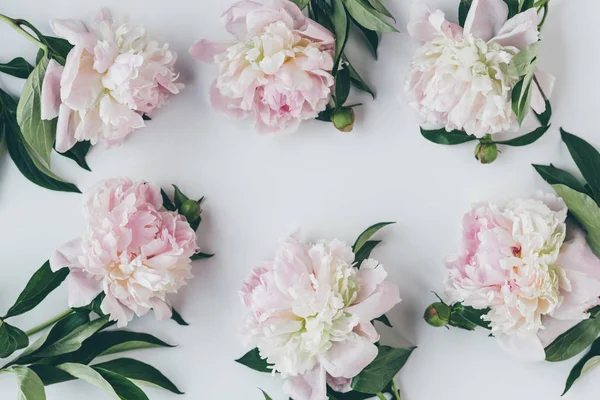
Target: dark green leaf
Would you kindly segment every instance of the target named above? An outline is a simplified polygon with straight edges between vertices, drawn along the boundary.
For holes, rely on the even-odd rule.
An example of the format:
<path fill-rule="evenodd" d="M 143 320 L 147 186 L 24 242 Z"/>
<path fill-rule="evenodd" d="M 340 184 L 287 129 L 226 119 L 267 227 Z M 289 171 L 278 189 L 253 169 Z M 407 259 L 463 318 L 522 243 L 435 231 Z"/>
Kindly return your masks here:
<path fill-rule="evenodd" d="M 382 392 L 404 365 L 414 349 L 404 349 L 394 348 L 387 346 L 380 346 L 378 354 L 374 361 L 365 368 L 352 380 L 351 387 L 355 390 L 362 393 L 376 394 Z"/>
<path fill-rule="evenodd" d="M 386 16 L 373 8 L 366 0 L 343 0 L 345 6 L 349 13 L 359 24 L 365 28 L 379 33 L 394 32 L 398 32 L 398 30 L 386 21 Z"/>
<path fill-rule="evenodd" d="M 183 394 L 172 382 L 157 369 L 145 363 L 129 358 L 120 358 L 103 363 L 93 365 L 94 368 L 99 368 L 113 372 L 132 380 L 146 382 L 150 384 L 155 385 L 176 394 Z"/>
<path fill-rule="evenodd" d="M 355 255 L 355 264 L 357 268 L 359 268 L 363 261 L 369 258 L 372 251 L 381 241 L 380 240 L 374 241 L 375 240 L 370 240 L 366 242 L 365 242 L 363 246 L 361 248 Z"/>
<path fill-rule="evenodd" d="M 69 273 L 69 268 L 63 268 L 56 272 L 53 272 L 50 267 L 49 261 L 46 261 L 40 269 L 37 270 L 31 278 L 13 306 L 8 311 L 4 318 L 13 317 L 24 313 L 34 308 L 45 299 L 47 295 L 57 288 L 62 283 Z"/>
<path fill-rule="evenodd" d="M 125 377 L 119 374 L 100 368 L 93 368 L 111 385 L 114 390 L 122 400 L 148 400 L 148 398 L 142 390 L 137 386 L 130 381 Z"/>
<path fill-rule="evenodd" d="M 337 71 L 335 83 L 335 99 L 336 107 L 342 107 L 346 101 L 348 97 L 350 90 L 351 82 L 348 68 L 342 68 Z"/>
<path fill-rule="evenodd" d="M 375 93 L 362 78 L 347 59 L 345 57 L 345 67 L 349 69 L 351 82 L 353 86 L 362 91 L 369 93 L 374 99 Z"/>
<path fill-rule="evenodd" d="M 353 246 L 353 251 L 355 254 L 359 253 L 361 249 L 372 236 L 378 231 L 384 227 L 388 225 L 394 224 L 396 222 L 383 222 L 372 225 L 368 228 L 359 235 Z"/>
<path fill-rule="evenodd" d="M 549 100 L 545 100 L 545 111 L 541 114 L 539 114 L 534 111 L 534 113 L 536 116 L 541 125 L 544 126 L 549 125 L 552 115 L 552 108 L 551 104 Z"/>
<path fill-rule="evenodd" d="M 264 390 L 260 389 L 259 389 L 262 393 L 264 397 L 265 400 L 272 400 L 272 399 Z"/>
<path fill-rule="evenodd" d="M 590 318 L 582 321 L 561 335 L 545 348 L 546 360 L 552 362 L 557 362 L 569 359 L 575 356 L 583 351 L 594 342 L 600 333 L 600 319 L 597 318 L 600 313 L 600 307 L 597 307 L 590 311 Z"/>
<path fill-rule="evenodd" d="M 10 325 L 4 321 L 0 320 L 0 358 L 6 358 L 13 354 L 16 351 L 24 348 L 28 346 L 29 342 L 28 336 L 24 332 L 18 328 Z"/>
<path fill-rule="evenodd" d="M 523 12 L 529 9 L 534 7 L 535 3 L 535 0 L 522 0 L 523 2 L 522 6 L 521 7 L 520 12 Z M 516 0 L 511 0 L 514 1 Z"/>
<path fill-rule="evenodd" d="M 539 127 L 533 131 L 526 134 L 509 140 L 501 141 L 496 141 L 493 143 L 515 147 L 520 146 L 525 146 L 535 142 L 540 138 L 547 132 L 550 127 L 550 125 L 544 126 Z"/>
<path fill-rule="evenodd" d="M 182 326 L 189 326 L 189 325 L 173 307 L 172 310 L 172 315 L 171 319 L 175 321 L 178 324 Z"/>
<path fill-rule="evenodd" d="M 459 11 L 459 23 L 461 27 L 465 26 L 466 19 L 472 3 L 472 0 L 460 0 Z"/>
<path fill-rule="evenodd" d="M 565 131 L 561 127 L 561 136 L 577 166 L 585 179 L 592 189 L 594 200 L 600 204 L 600 153 L 591 145 L 586 141 L 576 136 Z"/>
<path fill-rule="evenodd" d="M 477 140 L 477 136 L 469 135 L 462 131 L 454 130 L 449 132 L 444 128 L 436 130 L 428 130 L 421 128 L 420 129 L 422 136 L 428 140 L 437 144 L 448 145 L 456 145 L 472 141 Z"/>
<path fill-rule="evenodd" d="M 78 327 L 60 339 L 46 346 L 38 352 L 36 353 L 36 357 L 51 357 L 73 352 L 81 348 L 83 342 L 104 327 L 108 322 L 108 317 L 103 317 L 87 323 Z"/>
<path fill-rule="evenodd" d="M 385 314 L 373 320 L 374 321 L 378 321 L 389 327 L 393 327 L 387 316 Z"/>
<path fill-rule="evenodd" d="M 519 0 L 504 0 L 504 2 L 508 5 L 509 11 L 508 19 L 509 17 L 509 19 L 513 17 L 519 13 Z"/>
<path fill-rule="evenodd" d="M 26 79 L 30 74 L 33 71 L 34 67 L 30 64 L 22 57 L 18 57 L 5 64 L 0 63 L 0 72 L 2 72 L 18 78 Z"/>
<path fill-rule="evenodd" d="M 174 189 L 174 198 L 175 202 L 174 203 L 178 210 L 184 202 L 190 199 L 185 195 L 184 195 L 176 185 L 173 185 Z"/>
<path fill-rule="evenodd" d="M 106 296 L 104 292 L 102 292 L 89 304 L 88 305 L 83 307 L 73 308 L 73 310 L 78 311 L 83 311 L 94 312 L 100 316 L 102 317 L 107 315 L 102 311 L 101 306 L 101 305 L 105 297 Z"/>
<path fill-rule="evenodd" d="M 333 112 L 333 108 L 331 108 L 328 104 L 327 107 L 324 111 L 320 112 L 316 119 L 320 121 L 327 122 L 331 122 Z"/>
<path fill-rule="evenodd" d="M 347 13 L 341 0 L 331 0 L 332 10 L 332 21 L 334 32 L 336 39 L 336 44 L 333 73 L 336 78 L 336 85 L 338 84 L 339 72 L 337 72 L 342 54 L 344 50 L 349 34 L 349 22 Z M 344 103 L 341 101 L 340 105 Z M 337 91 L 337 85 L 336 87 L 336 93 Z"/>
<path fill-rule="evenodd" d="M 73 160 L 82 168 L 88 171 L 92 171 L 91 170 L 86 161 L 86 157 L 92 144 L 88 141 L 81 141 L 76 143 L 72 148 L 67 151 L 63 153 L 57 152 L 59 154 L 63 156 Z"/>
<path fill-rule="evenodd" d="M 536 63 L 533 61 L 530 72 L 518 82 L 513 89 L 512 94 L 512 109 L 520 126 L 529 112 L 532 93 L 532 85 L 535 69 L 536 71 Z"/>
<path fill-rule="evenodd" d="M 475 309 L 469 306 L 465 306 L 459 303 L 452 305 L 449 325 L 466 330 L 473 330 L 477 327 L 481 327 L 486 329 L 490 329 L 489 322 L 482 320 L 481 317 L 489 313 L 490 309 Z"/>
<path fill-rule="evenodd" d="M 211 258 L 215 255 L 201 252 L 198 253 L 195 253 L 191 258 L 192 261 L 203 259 Z"/>
<path fill-rule="evenodd" d="M 48 47 L 49 52 L 49 56 L 59 62 L 60 64 L 65 65 L 67 56 L 73 47 L 67 40 L 60 38 L 48 36 L 42 36 L 41 39 Z"/>
<path fill-rule="evenodd" d="M 146 114 L 143 114 L 142 117 L 143 120 L 146 121 L 150 121 L 153 119 Z"/>
<path fill-rule="evenodd" d="M 394 20 L 395 23 L 396 21 L 394 17 L 391 13 L 384 5 L 381 0 L 368 0 L 368 3 L 376 10 L 387 17 L 393 20 Z"/>
<path fill-rule="evenodd" d="M 364 35 L 371 51 L 375 59 L 377 59 L 378 55 L 377 53 L 380 39 L 378 33 L 365 28 L 352 19 L 354 23 Z"/>
<path fill-rule="evenodd" d="M 545 181 L 551 185 L 560 184 L 564 185 L 578 192 L 585 193 L 586 191 L 582 184 L 580 183 L 578 179 L 568 172 L 561 169 L 557 168 L 552 165 L 547 166 L 534 164 L 533 166 Z"/>
<path fill-rule="evenodd" d="M 290 0 L 295 4 L 302 10 L 307 7 L 310 1 L 311 0 Z"/>
<path fill-rule="evenodd" d="M 17 108 L 17 121 L 25 141 L 34 153 L 44 162 L 46 166 L 50 167 L 50 155 L 54 145 L 56 132 L 56 120 L 42 120 L 41 115 L 41 89 L 46 70 L 50 60 L 44 56 L 37 65 L 26 81 Z"/>
<path fill-rule="evenodd" d="M 590 350 L 572 369 L 567 379 L 564 391 L 562 395 L 566 394 L 575 382 L 577 380 L 582 376 L 600 364 L 600 338 L 594 341 Z"/>
<path fill-rule="evenodd" d="M 54 366 L 41 364 L 33 364 L 28 367 L 33 370 L 43 382 L 44 386 L 47 386 L 59 383 L 70 381 L 76 379 L 75 377 L 64 371 Z"/>
<path fill-rule="evenodd" d="M 235 360 L 238 363 L 248 367 L 254 370 L 261 372 L 272 373 L 272 366 L 267 363 L 266 359 L 261 359 L 259 351 L 257 347 L 247 353 L 239 359 Z"/>
<path fill-rule="evenodd" d="M 161 193 L 163 201 L 163 207 L 169 211 L 177 211 L 177 208 L 170 199 L 166 192 L 162 189 L 161 188 Z"/>

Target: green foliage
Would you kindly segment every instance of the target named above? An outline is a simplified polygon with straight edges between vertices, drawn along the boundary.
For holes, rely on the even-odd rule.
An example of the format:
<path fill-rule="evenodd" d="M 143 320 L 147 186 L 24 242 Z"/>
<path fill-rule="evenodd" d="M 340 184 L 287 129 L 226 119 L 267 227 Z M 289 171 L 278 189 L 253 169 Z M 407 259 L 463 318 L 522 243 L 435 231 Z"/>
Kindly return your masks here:
<path fill-rule="evenodd" d="M 256 371 L 270 373 L 272 372 L 272 366 L 268 364 L 266 360 L 261 358 L 258 348 L 254 348 L 248 352 L 243 356 L 235 361 L 238 363 L 243 365 Z"/>
<path fill-rule="evenodd" d="M 449 132 L 444 128 L 439 129 L 435 130 L 428 130 L 420 128 L 421 133 L 424 138 L 432 142 L 437 144 L 448 145 L 456 145 L 476 140 L 478 139 L 473 135 L 467 135 L 464 131 L 454 130 Z"/>
<path fill-rule="evenodd" d="M 406 349 L 394 348 L 387 346 L 378 346 L 379 351 L 377 356 L 373 362 L 372 362 L 352 380 L 351 387 L 355 390 L 362 393 L 375 394 L 382 392 L 404 365 L 414 349 Z"/>
<path fill-rule="evenodd" d="M 582 321 L 567 331 L 562 334 L 549 345 L 545 348 L 546 360 L 552 362 L 564 361 L 573 357 L 580 353 L 593 343 L 600 333 L 600 307 L 597 307 L 590 311 L 590 318 Z"/>

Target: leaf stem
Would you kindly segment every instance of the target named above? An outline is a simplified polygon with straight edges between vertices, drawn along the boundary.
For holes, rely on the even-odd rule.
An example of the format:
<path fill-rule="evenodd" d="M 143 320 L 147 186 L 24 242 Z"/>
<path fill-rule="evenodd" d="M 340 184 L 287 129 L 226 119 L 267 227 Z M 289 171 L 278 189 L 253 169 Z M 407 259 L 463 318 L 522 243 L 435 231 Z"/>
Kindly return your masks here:
<path fill-rule="evenodd" d="M 387 400 L 383 393 L 379 392 L 381 393 L 377 393 L 377 395 L 378 399 L 383 400 Z"/>
<path fill-rule="evenodd" d="M 26 336 L 31 336 L 43 330 L 65 318 L 73 313 L 73 309 L 68 309 L 62 313 L 39 325 L 25 332 Z"/>
<path fill-rule="evenodd" d="M 27 21 L 20 19 L 16 20 L 6 16 L 7 15 L 0 14 L 0 21 L 4 22 L 11 27 L 20 34 L 26 38 L 40 48 L 47 54 L 48 53 L 48 49 L 47 45 L 43 43 L 20 26 L 25 25 L 41 37 L 41 33 Z"/>
<path fill-rule="evenodd" d="M 541 21 L 538 26 L 538 31 L 541 31 L 546 21 L 548 14 L 549 10 L 549 6 L 548 1 L 541 6 L 539 7 L 541 8 L 543 8 L 544 14 Z M 538 13 L 540 10 L 538 7 Z"/>
<path fill-rule="evenodd" d="M 394 395 L 396 400 L 401 400 L 400 393 L 396 384 L 394 380 L 392 378 L 392 387 L 393 393 Z"/>

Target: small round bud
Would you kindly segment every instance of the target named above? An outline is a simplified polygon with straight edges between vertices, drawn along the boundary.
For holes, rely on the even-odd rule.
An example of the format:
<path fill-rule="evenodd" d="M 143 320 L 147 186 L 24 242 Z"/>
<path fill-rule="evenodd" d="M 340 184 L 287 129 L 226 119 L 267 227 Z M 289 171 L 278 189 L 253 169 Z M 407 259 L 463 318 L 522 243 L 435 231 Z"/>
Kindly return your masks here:
<path fill-rule="evenodd" d="M 348 132 L 352 131 L 354 124 L 355 116 L 354 112 L 352 108 L 343 107 L 334 111 L 333 115 L 332 115 L 331 119 L 335 127 L 340 131 L 344 132 Z"/>
<path fill-rule="evenodd" d="M 187 218 L 188 222 L 192 222 L 196 220 L 199 216 L 201 211 L 200 205 L 195 201 L 190 199 L 186 201 L 181 205 L 180 209 L 180 213 Z"/>
<path fill-rule="evenodd" d="M 475 158 L 483 164 L 489 164 L 493 162 L 497 159 L 498 153 L 497 145 L 494 143 L 485 143 L 479 142 L 475 149 Z"/>
<path fill-rule="evenodd" d="M 442 327 L 447 325 L 450 321 L 451 310 L 449 306 L 441 302 L 437 302 L 430 305 L 426 310 L 424 314 L 424 318 L 426 322 L 430 325 L 434 327 Z"/>

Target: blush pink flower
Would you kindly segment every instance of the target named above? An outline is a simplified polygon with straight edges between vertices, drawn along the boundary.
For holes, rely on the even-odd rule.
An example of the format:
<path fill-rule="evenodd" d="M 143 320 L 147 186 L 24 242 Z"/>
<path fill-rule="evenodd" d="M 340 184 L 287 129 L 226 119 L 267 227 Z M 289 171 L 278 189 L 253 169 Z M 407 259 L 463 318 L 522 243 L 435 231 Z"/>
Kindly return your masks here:
<path fill-rule="evenodd" d="M 191 257 L 196 250 L 196 234 L 184 217 L 163 208 L 160 188 L 150 183 L 136 182 L 124 178 L 103 181 L 84 194 L 84 213 L 87 225 L 83 237 L 70 242 L 57 249 L 49 262 L 54 271 L 67 266 L 70 270 L 68 281 L 70 307 L 81 307 L 87 305 L 101 293 L 106 294 L 100 308 L 122 327 L 132 320 L 134 314 L 140 316 L 153 309 L 158 319 L 168 319 L 173 315 L 166 295 L 177 292 L 191 276 Z"/>
<path fill-rule="evenodd" d="M 254 116 L 257 129 L 263 133 L 291 132 L 295 130 L 303 120 L 316 118 L 329 102 L 334 81 L 332 72 L 335 41 L 333 34 L 320 25 L 304 16 L 299 8 L 289 0 L 268 0 L 264 5 L 251 1 L 244 0 L 233 4 L 223 15 L 222 19 L 228 32 L 235 37 L 233 41 L 213 42 L 203 39 L 194 44 L 190 50 L 193 57 L 203 62 L 217 64 L 219 71 L 218 77 L 210 89 L 210 100 L 213 108 L 235 118 Z"/>
<path fill-rule="evenodd" d="M 116 22 L 108 11 L 103 8 L 94 22 L 93 28 L 88 30 L 82 22 L 74 20 L 53 20 L 51 26 L 56 35 L 69 41 L 74 47 L 69 53 L 64 67 L 54 60 L 50 61 L 42 86 L 41 114 L 43 119 L 57 119 L 56 146 L 57 151 L 64 152 L 71 148 L 76 142 L 88 140 L 93 144 L 100 142 L 111 144 L 121 143 L 133 130 L 144 126 L 143 115 L 152 116 L 155 110 L 166 104 L 170 95 L 178 93 L 184 86 L 175 82 L 178 76 L 173 69 L 178 56 L 165 45 L 161 45 L 149 37 L 143 27 L 134 27 L 125 22 Z"/>
<path fill-rule="evenodd" d="M 539 40 L 537 10 L 533 8 L 519 14 L 508 20 L 509 10 L 504 0 L 473 0 L 464 27 L 447 21 L 443 12 L 439 10 L 432 12 L 421 3 L 415 3 L 412 19 L 408 26 L 408 31 L 412 37 L 423 43 L 413 60 L 406 87 L 411 106 L 416 109 L 425 123 L 435 125 L 443 125 L 447 131 L 460 130 L 478 137 L 519 128 L 512 107 L 512 91 L 520 78 L 509 73 L 509 63 L 516 54 Z M 550 97 L 554 84 L 554 77 L 537 69 L 536 79 L 532 87 L 531 107 L 539 114 L 546 110 L 544 96 Z"/>
<path fill-rule="evenodd" d="M 255 268 L 245 282 L 241 291 L 242 302 L 250 311 L 243 328 L 243 335 L 250 344 L 258 348 L 261 356 L 286 379 L 284 391 L 295 400 L 325 400 L 327 383 L 338 390 L 349 391 L 351 379 L 374 360 L 378 352 L 374 343 L 380 339 L 371 321 L 385 313 L 400 301 L 397 286 L 385 281 L 387 274 L 383 266 L 373 259 L 366 260 L 359 266 L 355 264 L 355 257 L 350 246 L 337 240 L 308 245 L 293 238 L 288 238 L 282 242 L 273 260 Z"/>
<path fill-rule="evenodd" d="M 588 309 L 600 304 L 600 261 L 592 254 L 581 232 L 574 231 L 573 238 L 565 243 L 567 208 L 562 200 L 552 195 L 547 195 L 540 199 L 516 199 L 503 206 L 488 204 L 477 205 L 463 219 L 464 247 L 462 253 L 448 260 L 449 276 L 447 282 L 447 292 L 453 302 L 460 302 L 478 309 L 491 309 L 482 319 L 489 321 L 492 333 L 504 349 L 519 357 L 531 360 L 541 360 L 545 358 L 544 347 L 560 334 L 580 321 L 589 317 Z"/>

